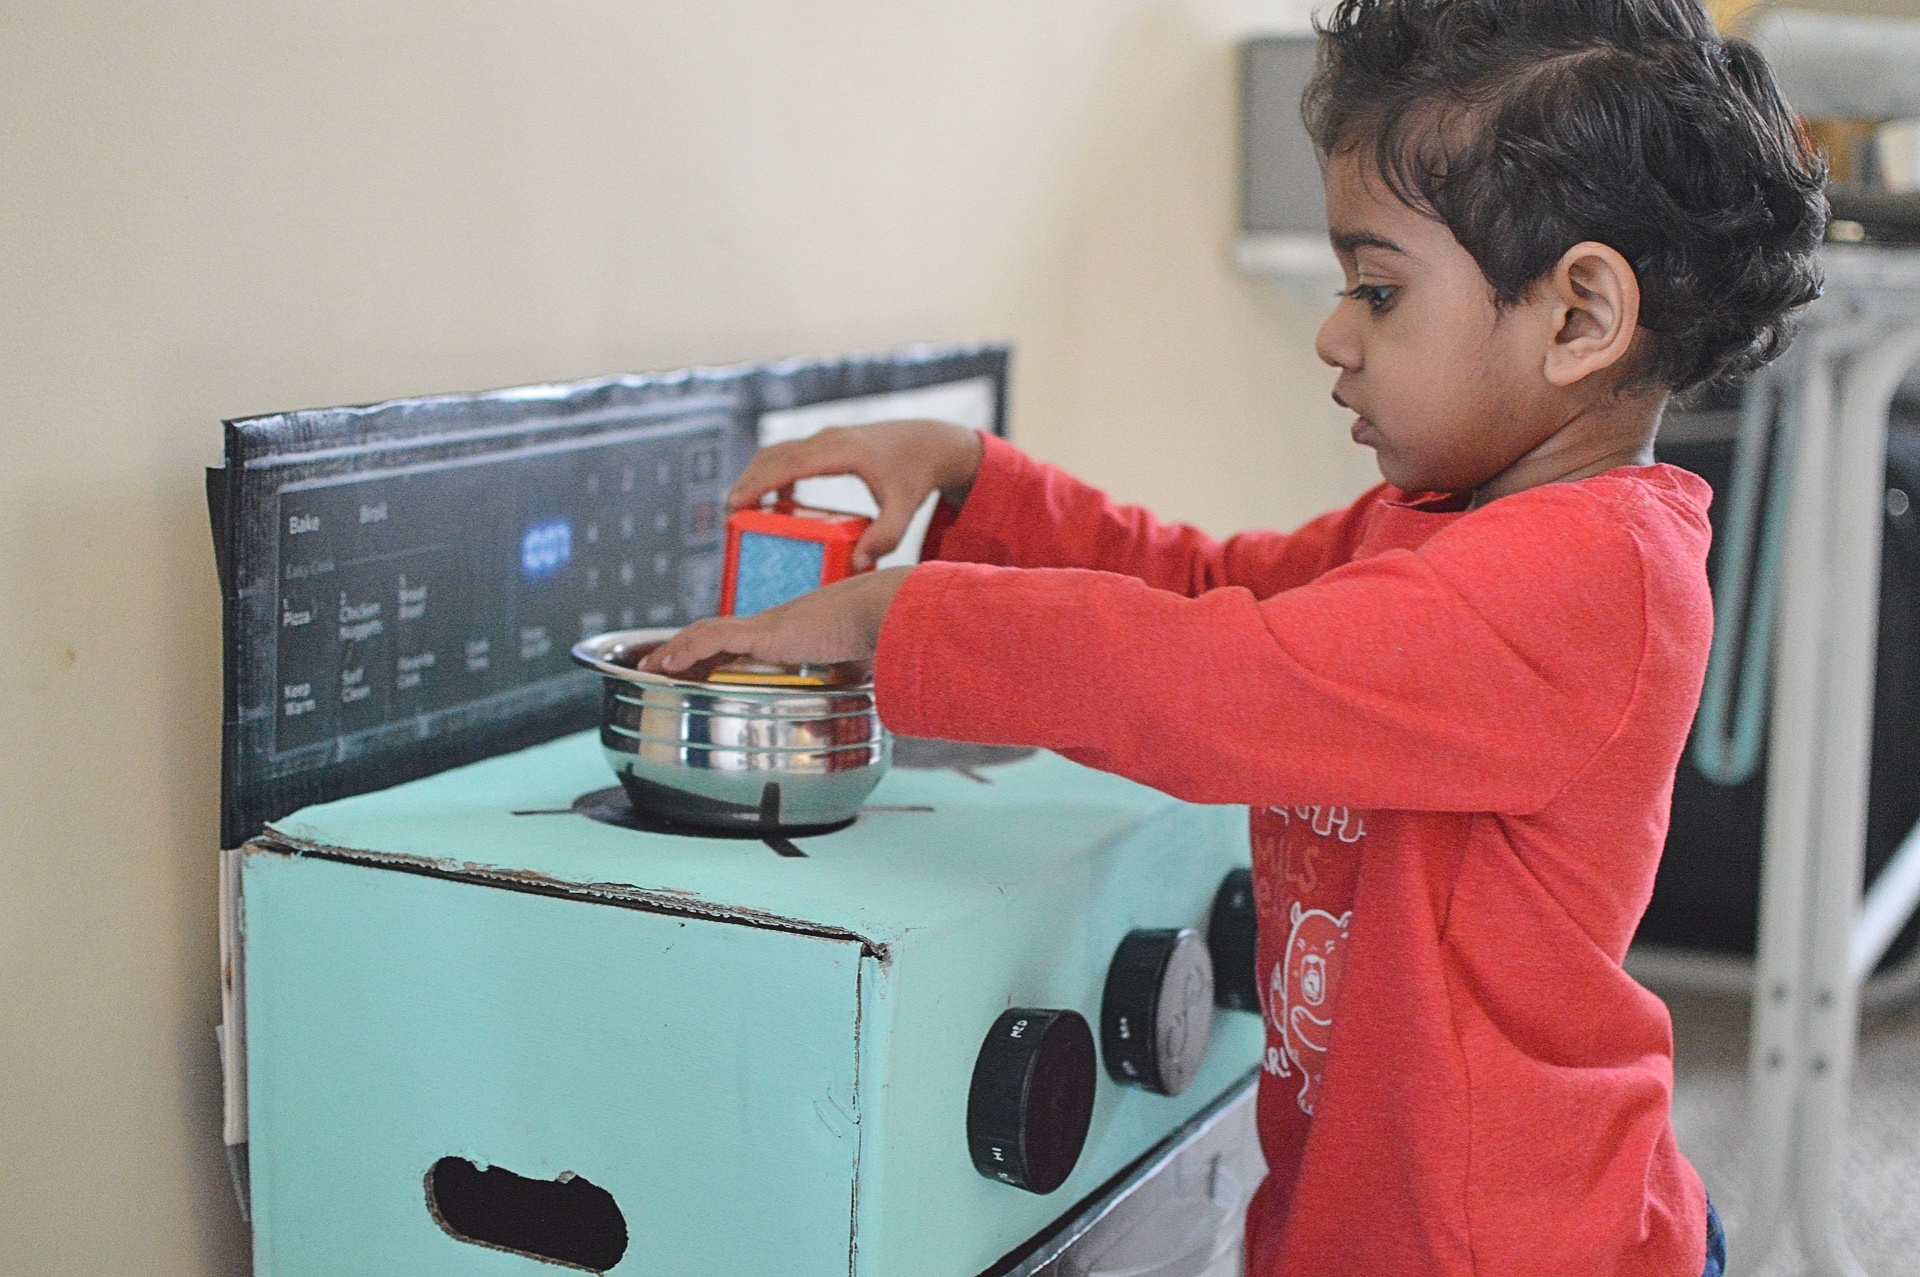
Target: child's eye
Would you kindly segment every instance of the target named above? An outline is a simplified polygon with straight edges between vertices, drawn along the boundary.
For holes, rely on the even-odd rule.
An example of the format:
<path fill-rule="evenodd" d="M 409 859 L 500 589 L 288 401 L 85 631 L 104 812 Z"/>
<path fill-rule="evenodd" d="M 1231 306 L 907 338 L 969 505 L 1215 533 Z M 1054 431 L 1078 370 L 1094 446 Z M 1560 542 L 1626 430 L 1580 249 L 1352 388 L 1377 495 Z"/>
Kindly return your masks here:
<path fill-rule="evenodd" d="M 1337 294 L 1341 298 L 1360 300 L 1374 313 L 1382 313 L 1390 307 L 1398 291 L 1395 286 L 1372 284 L 1361 284 Z"/>

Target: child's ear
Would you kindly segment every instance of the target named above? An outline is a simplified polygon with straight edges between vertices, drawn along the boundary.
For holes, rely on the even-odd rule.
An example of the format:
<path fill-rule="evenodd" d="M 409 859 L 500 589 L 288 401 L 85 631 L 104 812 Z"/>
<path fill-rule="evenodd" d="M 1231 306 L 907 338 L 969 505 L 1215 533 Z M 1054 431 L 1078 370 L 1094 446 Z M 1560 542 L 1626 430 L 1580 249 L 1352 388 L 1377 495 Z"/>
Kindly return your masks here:
<path fill-rule="evenodd" d="M 1550 384 L 1564 388 L 1621 363 L 1628 356 L 1639 327 L 1640 291 L 1635 271 L 1619 251 L 1598 242 L 1583 242 L 1567 250 L 1543 284 L 1540 298 L 1550 306 L 1552 334 L 1543 371 Z"/>

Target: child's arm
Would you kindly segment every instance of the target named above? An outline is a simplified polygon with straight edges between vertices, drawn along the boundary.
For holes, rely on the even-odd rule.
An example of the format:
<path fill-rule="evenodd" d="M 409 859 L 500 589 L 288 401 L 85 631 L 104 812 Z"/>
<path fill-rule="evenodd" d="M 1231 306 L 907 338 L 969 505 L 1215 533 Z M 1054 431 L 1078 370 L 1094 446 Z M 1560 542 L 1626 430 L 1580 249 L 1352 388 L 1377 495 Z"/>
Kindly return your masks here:
<path fill-rule="evenodd" d="M 771 446 L 756 455 L 729 495 L 729 509 L 747 507 L 803 478 L 835 474 L 857 474 L 873 492 L 881 512 L 855 549 L 856 566 L 865 566 L 895 547 L 913 515 L 930 492 L 943 495 L 925 544 L 924 557 L 1027 567 L 1079 567 L 1132 575 L 1158 588 L 1189 596 L 1236 584 L 1262 597 L 1302 584 L 1350 556 L 1368 497 L 1349 509 L 1323 516 L 1292 534 L 1249 533 L 1219 543 L 1189 526 L 1160 523 L 1140 507 L 1115 505 L 1096 489 L 1053 467 L 1034 461 L 999 439 L 936 421 L 903 421 L 821 432 L 807 439 Z"/>
<path fill-rule="evenodd" d="M 1439 534 L 1418 552 L 1397 551 L 1337 568 L 1310 584 L 1261 601 L 1244 589 L 1222 589 L 1188 600 L 1117 575 L 1068 570 L 1018 571 L 957 564 L 923 565 L 894 594 L 877 645 L 878 702 L 889 728 L 908 734 L 1044 746 L 1195 801 L 1523 813 L 1539 809 L 1586 765 L 1624 716 L 1647 641 L 1680 641 L 1673 632 L 1649 636 L 1637 543 L 1580 493 L 1546 489 L 1495 504 Z M 1705 626 L 1706 618 L 1687 616 L 1661 624 Z"/>
<path fill-rule="evenodd" d="M 1711 619 L 1704 607 L 1650 612 L 1639 543 L 1594 498 L 1558 484 L 1503 499 L 1437 533 L 1417 551 L 1397 550 L 1348 564 L 1266 600 L 1235 586 L 1188 599 L 1115 573 L 935 563 L 856 576 L 755 615 L 699 621 L 648 657 L 648 667 L 673 671 L 721 651 L 780 661 L 874 658 L 879 709 L 895 732 L 989 743 L 1040 745 L 1194 801 L 1516 813 L 1537 811 L 1585 766 L 1626 716 L 1647 650 L 1704 651 Z M 1682 732 L 1692 704 L 1667 705 Z"/>
<path fill-rule="evenodd" d="M 1036 461 L 1001 439 L 986 437 L 977 477 L 957 518 L 936 523 L 925 557 L 1012 567 L 1074 567 L 1122 574 L 1189 598 L 1221 587 L 1240 586 L 1261 598 L 1301 585 L 1350 557 L 1371 492 L 1352 506 L 1320 516 L 1292 533 L 1250 531 L 1219 542 L 1192 526 L 1161 522 L 1141 506 L 1115 504 L 1104 493 L 1056 467 Z"/>

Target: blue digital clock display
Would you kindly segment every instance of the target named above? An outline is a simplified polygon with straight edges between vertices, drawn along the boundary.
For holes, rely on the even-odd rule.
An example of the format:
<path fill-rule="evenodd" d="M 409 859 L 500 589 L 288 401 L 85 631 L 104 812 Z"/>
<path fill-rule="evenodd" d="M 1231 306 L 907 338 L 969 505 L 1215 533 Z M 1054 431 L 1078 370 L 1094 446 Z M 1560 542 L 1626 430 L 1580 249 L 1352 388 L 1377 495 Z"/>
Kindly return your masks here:
<path fill-rule="evenodd" d="M 520 561 L 522 572 L 528 579 L 537 580 L 552 576 L 568 563 L 572 555 L 573 536 L 571 523 L 564 519 L 555 519 L 531 526 L 523 534 L 520 541 Z"/>

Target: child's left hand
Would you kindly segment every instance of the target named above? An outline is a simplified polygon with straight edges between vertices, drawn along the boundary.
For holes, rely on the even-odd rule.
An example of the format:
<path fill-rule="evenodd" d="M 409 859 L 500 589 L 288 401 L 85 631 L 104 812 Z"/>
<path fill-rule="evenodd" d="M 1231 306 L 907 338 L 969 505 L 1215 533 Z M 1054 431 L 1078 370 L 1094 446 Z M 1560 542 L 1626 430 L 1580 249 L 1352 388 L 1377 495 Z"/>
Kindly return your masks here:
<path fill-rule="evenodd" d="M 912 568 L 896 567 L 850 577 L 747 617 L 717 617 L 695 622 L 646 656 L 639 669 L 674 675 L 707 658 L 723 654 L 777 664 L 795 665 L 871 659 L 888 607 Z"/>

